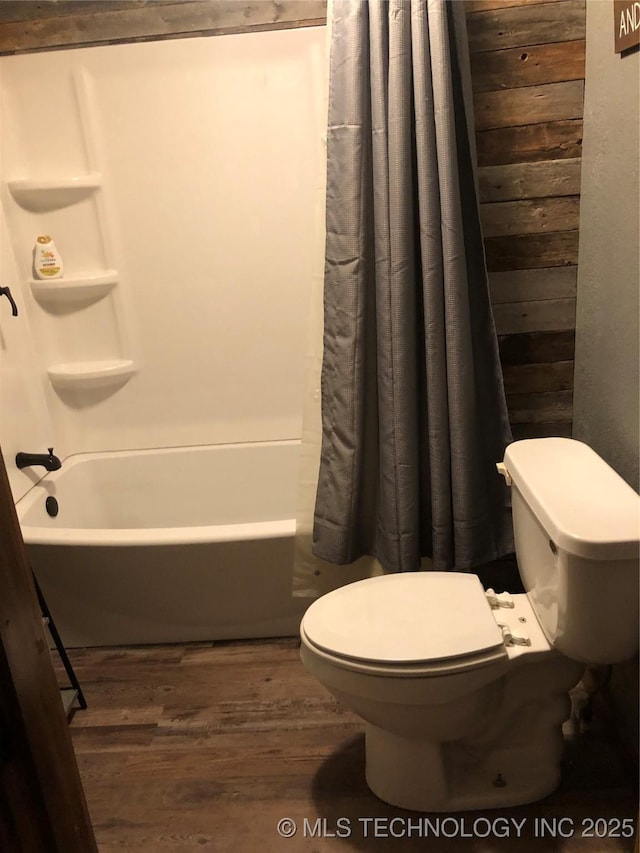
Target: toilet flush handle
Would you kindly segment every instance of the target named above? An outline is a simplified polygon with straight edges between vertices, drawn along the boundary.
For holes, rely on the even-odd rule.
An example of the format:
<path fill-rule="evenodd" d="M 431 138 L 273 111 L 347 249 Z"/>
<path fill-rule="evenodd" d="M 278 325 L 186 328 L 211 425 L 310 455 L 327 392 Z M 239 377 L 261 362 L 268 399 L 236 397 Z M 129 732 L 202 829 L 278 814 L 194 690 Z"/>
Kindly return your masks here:
<path fill-rule="evenodd" d="M 504 462 L 496 463 L 497 472 L 504 477 L 507 486 L 512 486 L 512 479 L 508 471 Z"/>

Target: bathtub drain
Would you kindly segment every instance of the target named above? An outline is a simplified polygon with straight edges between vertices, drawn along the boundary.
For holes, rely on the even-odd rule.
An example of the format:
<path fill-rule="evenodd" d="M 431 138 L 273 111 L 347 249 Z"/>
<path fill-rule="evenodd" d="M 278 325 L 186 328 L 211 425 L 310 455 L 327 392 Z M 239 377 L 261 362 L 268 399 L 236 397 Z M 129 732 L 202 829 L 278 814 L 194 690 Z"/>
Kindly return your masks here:
<path fill-rule="evenodd" d="M 46 498 L 45 504 L 46 510 L 49 516 L 53 517 L 57 516 L 59 511 L 59 507 L 57 499 L 52 496 Z"/>

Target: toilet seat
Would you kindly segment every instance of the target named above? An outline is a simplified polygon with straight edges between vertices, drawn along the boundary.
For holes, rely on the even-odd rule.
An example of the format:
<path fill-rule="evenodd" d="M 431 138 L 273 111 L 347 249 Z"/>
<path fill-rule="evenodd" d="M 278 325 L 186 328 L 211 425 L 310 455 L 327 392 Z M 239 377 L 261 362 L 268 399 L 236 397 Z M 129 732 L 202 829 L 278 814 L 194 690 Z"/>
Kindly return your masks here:
<path fill-rule="evenodd" d="M 312 604 L 302 620 L 301 631 L 304 640 L 319 653 L 349 668 L 370 672 L 427 676 L 457 672 L 504 659 L 506 655 L 502 632 L 495 619 L 478 578 L 472 574 L 448 572 L 418 572 L 379 576 L 350 584 L 332 591 Z"/>

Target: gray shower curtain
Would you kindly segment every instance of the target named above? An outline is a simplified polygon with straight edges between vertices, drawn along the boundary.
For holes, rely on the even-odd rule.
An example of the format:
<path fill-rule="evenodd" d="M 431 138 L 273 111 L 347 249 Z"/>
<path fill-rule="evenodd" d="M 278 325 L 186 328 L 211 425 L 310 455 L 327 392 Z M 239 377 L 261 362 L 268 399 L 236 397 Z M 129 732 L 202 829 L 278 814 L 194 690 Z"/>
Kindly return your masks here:
<path fill-rule="evenodd" d="M 507 490 L 495 467 L 511 437 L 490 302 L 476 194 L 466 92 L 466 38 L 463 3 L 440 0 L 334 0 L 329 103 L 323 360 L 321 386 L 322 448 L 314 518 L 313 553 L 341 566 L 369 553 L 389 571 L 417 570 L 429 556 L 434 570 L 469 569 L 513 550 Z"/>

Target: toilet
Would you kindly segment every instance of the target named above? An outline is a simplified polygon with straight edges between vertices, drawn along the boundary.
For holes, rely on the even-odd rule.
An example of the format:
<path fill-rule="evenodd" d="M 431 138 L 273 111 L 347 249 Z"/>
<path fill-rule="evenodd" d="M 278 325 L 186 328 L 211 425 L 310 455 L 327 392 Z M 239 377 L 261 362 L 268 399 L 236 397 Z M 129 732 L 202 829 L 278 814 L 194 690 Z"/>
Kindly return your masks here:
<path fill-rule="evenodd" d="M 569 691 L 580 679 L 586 665 L 612 664 L 632 657 L 638 649 L 638 598 L 640 527 L 640 497 L 589 446 L 573 439 L 545 438 L 519 441 L 509 445 L 498 469 L 512 489 L 513 522 L 517 559 L 526 594 L 486 593 L 476 575 L 456 572 L 420 572 L 383 575 L 351 583 L 320 597 L 307 610 L 300 626 L 303 664 L 334 696 L 365 721 L 366 781 L 374 794 L 391 805 L 419 811 L 453 811 L 513 806 L 538 800 L 553 791 L 559 782 L 563 743 L 561 725 L 570 715 Z"/>

